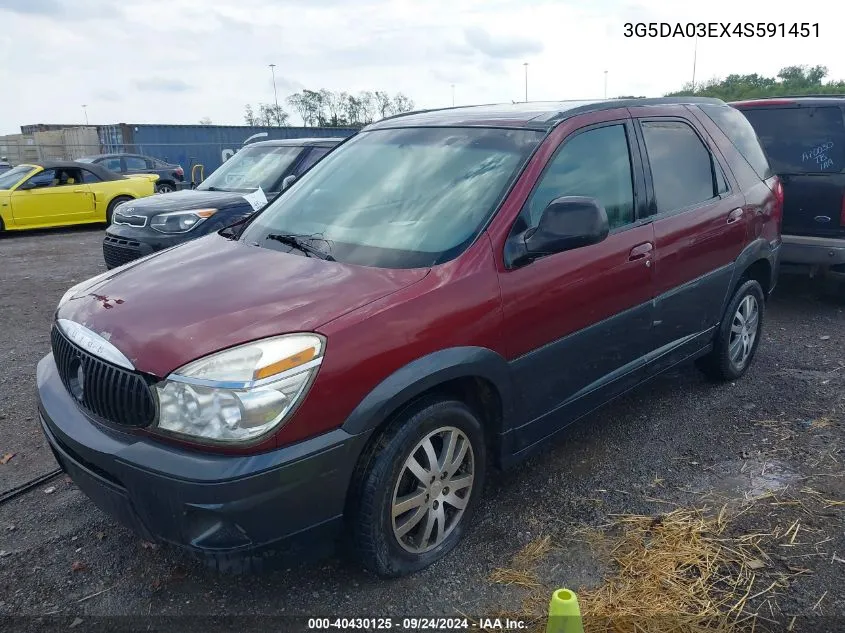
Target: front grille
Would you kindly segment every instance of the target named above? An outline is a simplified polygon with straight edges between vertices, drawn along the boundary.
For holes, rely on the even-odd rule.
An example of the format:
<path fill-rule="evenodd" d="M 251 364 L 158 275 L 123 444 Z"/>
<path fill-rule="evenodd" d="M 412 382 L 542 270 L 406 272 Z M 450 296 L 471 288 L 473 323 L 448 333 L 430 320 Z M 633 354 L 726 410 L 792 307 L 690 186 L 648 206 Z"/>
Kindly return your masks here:
<path fill-rule="evenodd" d="M 104 239 L 103 246 L 104 259 L 109 268 L 117 267 L 134 260 L 142 256 L 140 242 L 112 237 L 107 235 Z"/>
<path fill-rule="evenodd" d="M 147 222 L 147 216 L 128 215 L 124 215 L 115 211 L 112 218 L 112 223 L 118 225 L 125 225 L 139 227 L 145 227 Z"/>
<path fill-rule="evenodd" d="M 155 413 L 155 401 L 149 385 L 140 374 L 115 366 L 87 353 L 69 341 L 55 325 L 52 331 L 52 349 L 60 377 L 65 387 L 83 409 L 103 420 L 126 426 L 141 427 L 149 425 L 153 420 Z"/>

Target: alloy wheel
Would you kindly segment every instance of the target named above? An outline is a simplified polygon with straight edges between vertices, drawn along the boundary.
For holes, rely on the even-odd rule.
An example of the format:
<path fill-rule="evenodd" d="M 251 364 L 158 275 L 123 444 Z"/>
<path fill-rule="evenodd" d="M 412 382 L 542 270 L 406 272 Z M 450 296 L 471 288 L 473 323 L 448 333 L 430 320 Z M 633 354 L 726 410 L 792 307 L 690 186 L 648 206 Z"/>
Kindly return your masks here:
<path fill-rule="evenodd" d="M 460 522 L 472 494 L 475 464 L 472 446 L 466 434 L 458 428 L 449 426 L 440 428 L 430 433 L 417 444 L 404 462 L 394 489 L 391 511 L 391 521 L 395 538 L 406 551 L 416 554 L 422 554 L 440 545 Z"/>
<path fill-rule="evenodd" d="M 729 356 L 732 363 L 739 369 L 743 368 L 751 355 L 757 335 L 759 319 L 759 308 L 757 300 L 754 296 L 749 294 L 744 297 L 737 308 L 732 320 L 729 345 Z"/>

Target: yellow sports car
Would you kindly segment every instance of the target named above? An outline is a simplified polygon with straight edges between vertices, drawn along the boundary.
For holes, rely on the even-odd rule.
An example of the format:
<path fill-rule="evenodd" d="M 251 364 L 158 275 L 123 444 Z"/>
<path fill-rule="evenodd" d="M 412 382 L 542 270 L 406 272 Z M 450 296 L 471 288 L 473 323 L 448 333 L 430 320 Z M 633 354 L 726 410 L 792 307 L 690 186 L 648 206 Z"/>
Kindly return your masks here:
<path fill-rule="evenodd" d="M 22 164 L 0 174 L 0 231 L 54 227 L 87 223 L 110 223 L 114 209 L 121 203 L 131 199 L 145 197 L 153 194 L 157 175 L 147 174 L 125 177 L 94 164 L 71 162 L 44 162 L 37 164 Z"/>

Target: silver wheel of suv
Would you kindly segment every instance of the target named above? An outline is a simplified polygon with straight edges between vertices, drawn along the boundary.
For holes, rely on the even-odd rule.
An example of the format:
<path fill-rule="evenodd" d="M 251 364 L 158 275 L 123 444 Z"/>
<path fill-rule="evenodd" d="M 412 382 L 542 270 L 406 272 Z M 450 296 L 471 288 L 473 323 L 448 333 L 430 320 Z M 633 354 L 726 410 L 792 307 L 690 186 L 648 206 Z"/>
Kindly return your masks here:
<path fill-rule="evenodd" d="M 749 294 L 744 297 L 733 316 L 730 333 L 729 348 L 730 360 L 738 369 L 742 369 L 747 362 L 753 349 L 757 334 L 759 315 L 759 308 L 757 300 L 754 296 Z"/>
<path fill-rule="evenodd" d="M 472 447 L 468 437 L 458 427 L 441 427 L 430 433 L 415 446 L 404 463 L 394 489 L 391 507 L 393 533 L 401 547 L 414 554 L 421 554 L 438 546 L 460 522 L 472 493 L 475 470 L 475 461 Z"/>

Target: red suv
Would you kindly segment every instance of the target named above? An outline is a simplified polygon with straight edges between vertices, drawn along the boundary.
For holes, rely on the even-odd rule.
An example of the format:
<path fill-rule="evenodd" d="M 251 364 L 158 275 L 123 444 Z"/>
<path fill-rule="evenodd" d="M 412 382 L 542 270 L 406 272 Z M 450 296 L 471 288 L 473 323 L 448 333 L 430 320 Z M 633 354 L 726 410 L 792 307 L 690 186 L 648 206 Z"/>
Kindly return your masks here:
<path fill-rule="evenodd" d="M 364 565 L 386 576 L 419 570 L 448 553 L 467 531 L 489 466 L 512 466 L 585 414 L 676 364 L 694 359 L 713 378 L 733 381 L 747 371 L 760 339 L 765 300 L 776 284 L 782 193 L 748 122 L 737 110 L 710 99 L 655 99 L 468 107 L 401 115 L 372 124 L 326 157 L 262 212 L 233 227 L 117 268 L 69 290 L 58 305 L 50 353 L 37 369 L 41 424 L 59 463 L 100 508 L 144 536 L 193 550 L 221 567 L 252 561 L 265 549 L 283 549 L 303 538 L 349 536 Z"/>

